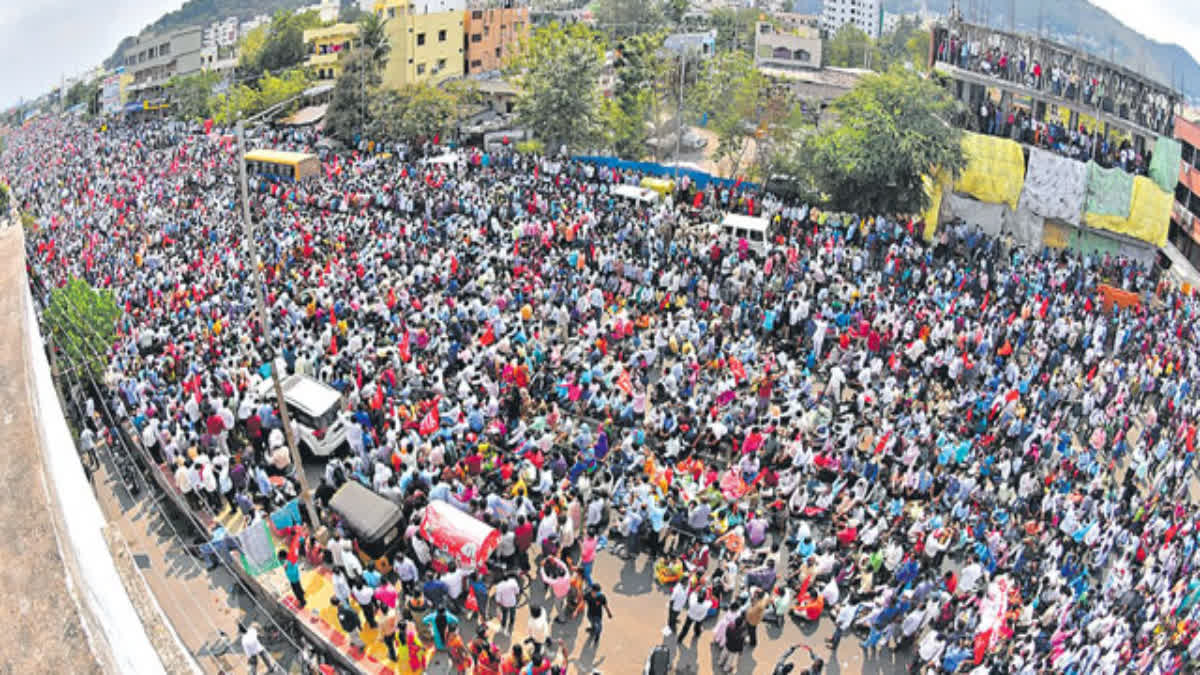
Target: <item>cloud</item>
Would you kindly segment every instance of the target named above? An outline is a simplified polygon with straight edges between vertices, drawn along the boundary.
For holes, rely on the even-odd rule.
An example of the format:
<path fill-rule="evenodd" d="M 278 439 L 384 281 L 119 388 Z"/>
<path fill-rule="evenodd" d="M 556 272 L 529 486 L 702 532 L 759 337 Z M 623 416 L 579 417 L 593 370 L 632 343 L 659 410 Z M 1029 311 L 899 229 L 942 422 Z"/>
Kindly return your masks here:
<path fill-rule="evenodd" d="M 1091 0 L 1091 3 L 1107 11 L 1131 28 L 1158 42 L 1181 45 L 1200 63 L 1200 42 L 1195 37 L 1200 34 L 1200 3 L 1174 0 Z"/>
<path fill-rule="evenodd" d="M 134 2 L 119 0 L 48 0 L 44 2 L 0 2 L 0 44 L 4 44 L 9 65 L 0 81 L 0 109 L 14 104 L 21 98 L 32 99 L 58 85 L 62 78 L 76 75 L 106 59 L 124 36 L 136 33 L 163 14 L 179 7 L 183 0 L 141 0 Z"/>

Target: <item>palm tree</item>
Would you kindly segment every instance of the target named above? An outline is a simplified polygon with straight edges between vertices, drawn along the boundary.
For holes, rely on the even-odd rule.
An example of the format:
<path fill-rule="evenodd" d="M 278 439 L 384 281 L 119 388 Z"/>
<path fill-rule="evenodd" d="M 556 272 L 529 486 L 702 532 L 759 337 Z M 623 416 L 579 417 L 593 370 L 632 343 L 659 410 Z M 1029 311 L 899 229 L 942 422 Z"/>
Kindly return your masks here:
<path fill-rule="evenodd" d="M 386 20 L 376 13 L 365 13 L 359 21 L 360 31 L 359 35 L 363 50 L 366 54 L 372 70 L 377 72 L 385 66 L 390 52 L 390 46 L 387 33 L 385 28 Z"/>

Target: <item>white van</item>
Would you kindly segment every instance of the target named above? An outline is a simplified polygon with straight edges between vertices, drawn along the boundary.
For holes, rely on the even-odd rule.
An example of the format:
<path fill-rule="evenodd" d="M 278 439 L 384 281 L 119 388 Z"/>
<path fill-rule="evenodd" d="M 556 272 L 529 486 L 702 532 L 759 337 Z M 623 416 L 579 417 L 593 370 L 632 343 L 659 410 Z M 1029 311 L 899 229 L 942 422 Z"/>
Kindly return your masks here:
<path fill-rule="evenodd" d="M 748 242 L 750 249 L 761 255 L 765 255 L 769 244 L 768 238 L 769 220 L 765 218 L 748 216 L 736 214 L 726 214 L 720 226 L 720 233 L 724 234 L 736 244 L 740 239 L 744 239 Z"/>
<path fill-rule="evenodd" d="M 610 190 L 610 194 L 614 197 L 631 201 L 638 205 L 652 205 L 657 204 L 660 198 L 660 194 L 651 188 L 623 184 L 615 186 Z"/>
<path fill-rule="evenodd" d="M 346 423 L 342 420 L 343 395 L 332 387 L 314 378 L 305 375 L 295 374 L 283 378 L 281 385 L 290 418 L 299 432 L 296 441 L 299 449 L 317 457 L 327 457 L 338 449 L 346 440 Z M 257 392 L 260 401 L 274 401 L 274 391 L 272 379 L 267 379 L 258 387 Z"/>

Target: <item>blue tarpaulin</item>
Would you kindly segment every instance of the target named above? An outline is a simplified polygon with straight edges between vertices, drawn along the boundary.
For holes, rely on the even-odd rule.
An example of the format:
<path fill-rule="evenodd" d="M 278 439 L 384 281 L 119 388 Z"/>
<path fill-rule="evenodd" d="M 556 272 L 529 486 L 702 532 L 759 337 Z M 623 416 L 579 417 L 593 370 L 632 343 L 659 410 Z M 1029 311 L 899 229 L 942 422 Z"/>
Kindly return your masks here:
<path fill-rule="evenodd" d="M 687 175 L 701 189 L 705 189 L 711 182 L 721 187 L 731 188 L 738 182 L 733 179 L 716 177 L 701 171 L 680 167 L 665 166 L 657 163 L 622 160 L 614 157 L 600 156 L 578 156 L 571 158 L 576 161 L 585 162 L 612 169 L 623 171 L 632 170 L 651 176 L 670 178 Z M 759 188 L 757 184 L 741 181 L 739 188 L 756 192 Z"/>

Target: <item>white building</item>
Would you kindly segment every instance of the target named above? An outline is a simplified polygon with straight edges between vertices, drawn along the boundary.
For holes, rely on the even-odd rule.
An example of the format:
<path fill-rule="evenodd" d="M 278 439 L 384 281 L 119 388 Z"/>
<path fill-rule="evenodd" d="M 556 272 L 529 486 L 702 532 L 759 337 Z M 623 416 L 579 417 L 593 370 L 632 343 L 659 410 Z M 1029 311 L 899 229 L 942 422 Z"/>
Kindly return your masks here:
<path fill-rule="evenodd" d="M 300 8 L 297 12 L 304 12 L 313 11 L 317 12 L 321 21 L 327 23 L 336 22 L 340 9 L 340 4 L 339 0 L 321 0 L 316 4 Z"/>
<path fill-rule="evenodd" d="M 270 24 L 271 18 L 266 15 L 259 15 L 240 24 L 238 33 L 240 37 L 244 37 L 251 31 L 260 26 Z"/>
<path fill-rule="evenodd" d="M 852 23 L 861 29 L 873 39 L 878 39 L 882 29 L 883 13 L 882 0 L 824 0 L 824 4 L 821 19 L 822 28 L 832 37 L 844 24 Z"/>

